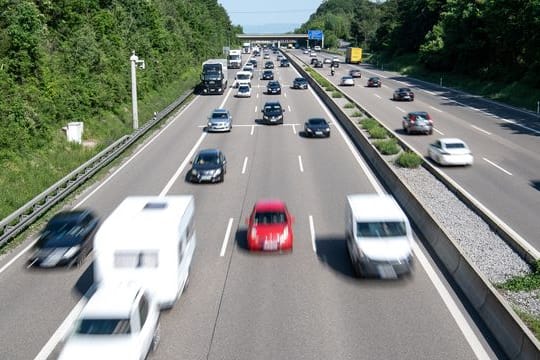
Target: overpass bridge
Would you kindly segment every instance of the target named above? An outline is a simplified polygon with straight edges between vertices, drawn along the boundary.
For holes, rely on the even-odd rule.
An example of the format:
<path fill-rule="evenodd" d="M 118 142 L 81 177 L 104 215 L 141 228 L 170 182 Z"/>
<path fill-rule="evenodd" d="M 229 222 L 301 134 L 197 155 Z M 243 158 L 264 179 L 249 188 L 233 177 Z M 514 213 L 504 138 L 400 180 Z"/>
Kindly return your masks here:
<path fill-rule="evenodd" d="M 308 43 L 308 34 L 238 34 L 237 38 L 243 42 L 252 42 L 264 44 L 277 42 L 278 46 L 282 43 L 288 44 L 291 43 L 295 43 L 299 41 Z"/>

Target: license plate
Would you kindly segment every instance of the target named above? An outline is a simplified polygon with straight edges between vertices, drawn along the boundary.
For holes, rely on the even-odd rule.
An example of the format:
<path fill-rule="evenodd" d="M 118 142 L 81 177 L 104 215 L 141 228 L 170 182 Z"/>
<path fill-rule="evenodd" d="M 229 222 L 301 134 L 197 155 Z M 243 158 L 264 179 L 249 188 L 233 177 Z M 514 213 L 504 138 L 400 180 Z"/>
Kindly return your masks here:
<path fill-rule="evenodd" d="M 322 131 L 316 131 L 315 134 L 318 135 L 322 135 Z"/>
<path fill-rule="evenodd" d="M 384 279 L 393 279 L 397 278 L 397 275 L 394 269 L 391 265 L 379 265 L 377 266 L 378 272 L 380 277 Z"/>
<path fill-rule="evenodd" d="M 263 244 L 263 249 L 266 250 L 277 250 L 278 246 L 278 242 L 277 240 L 275 241 L 266 240 Z"/>
<path fill-rule="evenodd" d="M 203 175 L 205 176 L 201 176 L 201 180 L 211 180 L 211 176 L 207 175 Z"/>

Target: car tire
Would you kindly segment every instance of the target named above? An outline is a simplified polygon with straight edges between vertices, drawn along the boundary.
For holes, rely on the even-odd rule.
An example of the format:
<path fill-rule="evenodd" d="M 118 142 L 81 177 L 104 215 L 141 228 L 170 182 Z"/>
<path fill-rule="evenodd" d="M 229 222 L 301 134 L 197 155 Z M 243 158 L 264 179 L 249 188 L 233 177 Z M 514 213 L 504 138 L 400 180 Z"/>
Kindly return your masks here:
<path fill-rule="evenodd" d="M 433 133 L 433 129 L 431 129 L 428 131 L 428 135 L 432 135 Z"/>
<path fill-rule="evenodd" d="M 158 320 L 158 323 L 154 332 L 152 339 L 150 350 L 150 352 L 155 352 L 157 349 L 159 345 L 161 336 L 160 331 L 161 333 L 160 327 L 160 323 Z"/>

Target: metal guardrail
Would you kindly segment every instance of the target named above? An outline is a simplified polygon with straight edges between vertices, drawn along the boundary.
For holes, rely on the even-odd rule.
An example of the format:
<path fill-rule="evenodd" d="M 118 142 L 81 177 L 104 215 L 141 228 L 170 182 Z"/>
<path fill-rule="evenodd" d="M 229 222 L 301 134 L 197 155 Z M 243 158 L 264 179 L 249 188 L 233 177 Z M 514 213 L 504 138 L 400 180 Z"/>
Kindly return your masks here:
<path fill-rule="evenodd" d="M 192 90 L 185 93 L 164 109 L 155 115 L 152 120 L 148 121 L 141 127 L 129 135 L 125 135 L 70 173 L 1 221 L 0 222 L 0 246 L 3 246 L 27 228 L 47 211 L 70 194 L 91 177 L 120 155 L 123 151 L 134 143 L 150 129 L 166 117 L 192 94 Z"/>

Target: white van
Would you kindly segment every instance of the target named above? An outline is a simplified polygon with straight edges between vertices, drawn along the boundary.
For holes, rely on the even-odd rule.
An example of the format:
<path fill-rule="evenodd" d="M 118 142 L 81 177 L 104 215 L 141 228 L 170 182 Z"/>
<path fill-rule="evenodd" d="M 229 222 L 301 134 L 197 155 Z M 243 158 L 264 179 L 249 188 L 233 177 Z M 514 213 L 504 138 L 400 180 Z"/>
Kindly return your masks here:
<path fill-rule="evenodd" d="M 370 276 L 379 276 L 383 278 L 394 278 L 410 272 L 412 264 L 412 231 L 407 217 L 393 197 L 389 195 L 367 194 L 347 195 L 346 215 L 345 220 L 347 246 L 354 270 L 357 275 Z"/>
<path fill-rule="evenodd" d="M 94 244 L 94 276 L 96 284 L 133 282 L 139 284 L 149 290 L 156 299 L 161 308 L 172 307 L 188 282 L 190 267 L 196 244 L 196 237 L 194 225 L 194 197 L 190 195 L 158 197 L 140 196 L 126 197 L 102 224 L 95 235 Z"/>
<path fill-rule="evenodd" d="M 236 73 L 234 84 L 233 87 L 237 88 L 241 85 L 249 85 L 251 88 L 251 80 L 254 74 L 250 71 L 240 71 Z"/>

